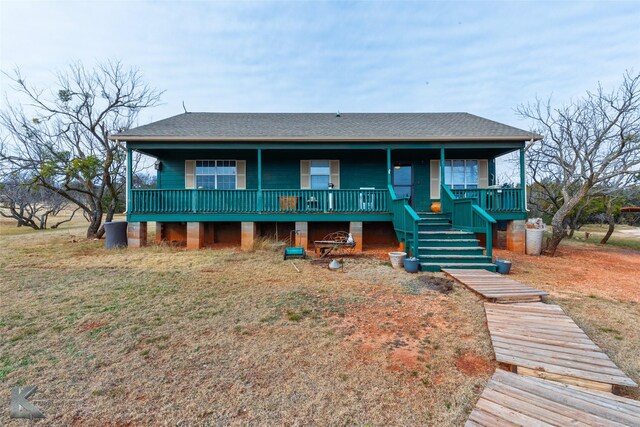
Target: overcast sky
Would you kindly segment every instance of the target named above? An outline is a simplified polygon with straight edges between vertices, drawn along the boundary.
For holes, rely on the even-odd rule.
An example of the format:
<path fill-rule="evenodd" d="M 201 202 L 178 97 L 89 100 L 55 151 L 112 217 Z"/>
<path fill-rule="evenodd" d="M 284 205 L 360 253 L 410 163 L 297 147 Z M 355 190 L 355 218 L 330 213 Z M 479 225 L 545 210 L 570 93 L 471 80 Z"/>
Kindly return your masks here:
<path fill-rule="evenodd" d="M 121 59 L 128 66 L 138 67 L 152 86 L 165 91 L 162 105 L 143 114 L 139 124 L 181 113 L 183 100 L 189 111 L 292 112 L 404 112 L 465 111 L 523 128 L 530 127 L 513 113 L 518 104 L 551 94 L 559 102 L 578 96 L 602 82 L 606 87 L 618 83 L 625 69 L 640 69 L 640 2 L 398 2 L 298 1 L 294 2 L 116 1 L 0 1 L 1 69 L 7 71 L 18 65 L 30 83 L 45 86 L 52 81 L 54 73 L 76 59 L 88 64 L 111 58 Z M 1 79 L 3 93 L 7 88 L 7 79 Z"/>

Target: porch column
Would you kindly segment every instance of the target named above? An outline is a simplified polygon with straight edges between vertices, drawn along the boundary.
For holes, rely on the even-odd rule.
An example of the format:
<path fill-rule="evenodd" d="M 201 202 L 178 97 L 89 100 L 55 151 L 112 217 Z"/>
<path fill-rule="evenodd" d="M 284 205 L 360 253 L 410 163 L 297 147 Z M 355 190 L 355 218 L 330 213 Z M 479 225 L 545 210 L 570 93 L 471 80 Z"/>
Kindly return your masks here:
<path fill-rule="evenodd" d="M 127 228 L 127 232 L 128 248 L 138 248 L 143 247 L 147 245 L 147 222 L 129 222 Z"/>
<path fill-rule="evenodd" d="M 256 234 L 256 226 L 255 222 L 241 222 L 241 249 L 246 251 L 254 249 L 254 241 Z"/>
<path fill-rule="evenodd" d="M 356 243 L 355 250 L 357 252 L 362 252 L 363 248 L 363 222 L 350 222 L 350 232 L 352 236 Z"/>
<path fill-rule="evenodd" d="M 204 245 L 204 222 L 187 222 L 187 249 L 193 250 L 202 248 Z"/>
<path fill-rule="evenodd" d="M 132 150 L 127 147 L 127 152 L 126 183 L 126 213 L 129 214 L 131 213 L 131 200 L 132 178 Z"/>
<path fill-rule="evenodd" d="M 257 211 L 262 213 L 263 208 L 262 185 L 262 149 L 257 149 L 257 168 L 258 180 L 257 203 Z"/>
<path fill-rule="evenodd" d="M 524 148 L 520 148 L 520 172 L 521 194 L 521 205 L 523 210 L 527 209 L 526 183 L 525 166 L 525 152 Z"/>
<path fill-rule="evenodd" d="M 388 186 L 391 186 L 392 182 L 391 175 L 391 149 L 389 148 L 386 149 L 387 155 L 387 182 Z"/>
<path fill-rule="evenodd" d="M 155 237 L 155 242 L 157 243 L 161 243 L 163 239 L 162 232 L 162 222 L 156 222 L 155 229 L 156 234 Z"/>
<path fill-rule="evenodd" d="M 444 180 L 445 174 L 445 149 L 442 147 L 440 150 L 440 183 L 441 187 L 445 182 L 445 178 Z"/>
<path fill-rule="evenodd" d="M 525 254 L 525 232 L 526 222 L 523 220 L 512 220 L 507 222 L 507 231 L 506 240 L 507 250 L 517 253 L 521 254 Z"/>
<path fill-rule="evenodd" d="M 308 250 L 308 222 L 295 222 L 295 230 L 297 231 L 295 234 L 295 247 L 302 247 L 306 250 Z"/>

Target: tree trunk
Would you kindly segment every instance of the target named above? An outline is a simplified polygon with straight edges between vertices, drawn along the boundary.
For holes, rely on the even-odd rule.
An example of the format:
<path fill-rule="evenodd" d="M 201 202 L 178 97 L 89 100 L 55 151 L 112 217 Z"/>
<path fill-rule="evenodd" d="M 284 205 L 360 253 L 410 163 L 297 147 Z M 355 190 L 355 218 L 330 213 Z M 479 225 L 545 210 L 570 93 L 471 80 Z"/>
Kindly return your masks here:
<path fill-rule="evenodd" d="M 552 219 L 551 223 L 553 230 L 551 238 L 547 240 L 547 245 L 543 252 L 545 255 L 554 256 L 557 249 L 560 243 L 566 236 L 566 232 L 564 226 L 566 217 L 579 202 L 583 199 L 587 189 L 583 188 L 581 192 L 577 194 L 572 198 L 568 200 L 557 210 Z"/>
<path fill-rule="evenodd" d="M 605 235 L 601 241 L 600 240 L 600 244 L 606 244 L 614 231 L 615 227 L 615 220 L 613 220 L 613 216 L 610 218 L 612 218 L 609 222 L 608 229 Z"/>
<path fill-rule="evenodd" d="M 87 230 L 87 239 L 100 239 L 104 233 L 104 228 L 101 226 L 103 214 L 100 210 L 95 210 L 91 215 L 89 219 L 89 226 Z"/>

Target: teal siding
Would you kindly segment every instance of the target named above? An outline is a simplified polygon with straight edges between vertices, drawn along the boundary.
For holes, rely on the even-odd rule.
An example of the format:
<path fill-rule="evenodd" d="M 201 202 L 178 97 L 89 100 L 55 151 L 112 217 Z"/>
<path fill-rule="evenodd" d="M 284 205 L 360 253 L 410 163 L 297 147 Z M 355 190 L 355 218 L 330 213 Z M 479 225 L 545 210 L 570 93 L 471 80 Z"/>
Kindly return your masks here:
<path fill-rule="evenodd" d="M 240 150 L 236 151 L 226 150 L 171 150 L 168 155 L 159 156 L 159 159 L 162 163 L 162 169 L 158 173 L 158 189 L 185 189 L 185 161 L 188 160 L 228 159 L 247 160 L 247 188 L 257 188 L 257 152 Z"/>
<path fill-rule="evenodd" d="M 262 149 L 262 189 L 300 189 L 300 160 L 317 159 L 340 160 L 340 188 L 345 189 L 357 189 L 361 187 L 373 187 L 377 189 L 385 189 L 387 185 L 386 151 L 381 149 L 361 150 L 300 150 L 293 149 L 285 150 Z M 247 189 L 256 189 L 258 185 L 257 166 L 257 150 L 206 149 L 172 150 L 156 150 L 153 154 L 157 156 L 162 163 L 162 168 L 158 173 L 158 189 L 183 189 L 185 184 L 184 179 L 185 160 L 208 159 L 238 159 L 247 161 Z M 429 211 L 431 202 L 430 197 L 430 159 L 439 159 L 439 149 L 418 149 L 412 150 L 402 149 L 392 151 L 392 162 L 412 163 L 414 170 L 414 208 L 418 211 Z M 495 149 L 478 147 L 463 149 L 447 149 L 445 155 L 449 159 L 463 159 L 484 158 L 489 159 L 489 184 L 495 184 L 495 162 L 492 157 L 500 153 Z"/>

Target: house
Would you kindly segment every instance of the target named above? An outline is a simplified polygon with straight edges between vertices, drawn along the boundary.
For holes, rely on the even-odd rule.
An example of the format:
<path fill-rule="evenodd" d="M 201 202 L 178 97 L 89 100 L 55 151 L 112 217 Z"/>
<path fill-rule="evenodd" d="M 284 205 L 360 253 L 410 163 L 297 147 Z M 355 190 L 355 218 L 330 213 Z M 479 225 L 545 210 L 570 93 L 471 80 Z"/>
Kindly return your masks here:
<path fill-rule="evenodd" d="M 296 244 L 305 247 L 328 232 L 347 228 L 353 235 L 360 249 L 374 244 L 394 241 L 421 259 L 423 270 L 439 271 L 443 267 L 457 267 L 494 269 L 491 256 L 497 228 L 506 225 L 508 249 L 524 251 L 524 221 L 527 217 L 524 185 L 524 145 L 538 135 L 466 113 L 360 113 L 348 114 L 284 113 L 185 113 L 112 135 L 110 139 L 126 142 L 128 157 L 127 213 L 130 247 L 146 245 L 146 222 L 156 222 L 156 239 L 184 242 L 188 248 L 196 249 L 218 242 L 237 242 L 244 248 L 251 248 L 256 237 L 277 234 L 285 238 L 291 230 L 296 230 Z M 156 158 L 157 189 L 131 189 L 132 151 Z M 520 182 L 508 188 L 496 186 L 495 158 L 514 151 L 520 153 Z M 441 212 L 432 212 L 433 202 L 441 202 Z"/>

